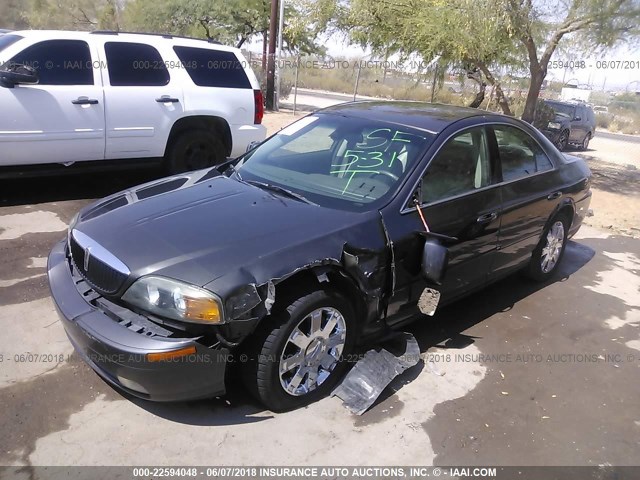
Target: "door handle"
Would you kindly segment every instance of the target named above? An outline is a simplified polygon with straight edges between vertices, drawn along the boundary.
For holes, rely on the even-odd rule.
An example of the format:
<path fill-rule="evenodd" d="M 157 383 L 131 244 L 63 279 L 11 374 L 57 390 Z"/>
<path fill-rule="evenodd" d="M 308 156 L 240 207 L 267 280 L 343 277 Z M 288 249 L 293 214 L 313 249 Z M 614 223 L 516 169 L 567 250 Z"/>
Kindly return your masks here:
<path fill-rule="evenodd" d="M 158 98 L 156 98 L 156 102 L 161 103 L 179 103 L 179 99 L 167 96 L 162 96 Z"/>
<path fill-rule="evenodd" d="M 549 200 L 554 200 L 559 198 L 562 196 L 562 192 L 560 191 L 559 191 L 548 195 L 547 198 Z"/>
<path fill-rule="evenodd" d="M 484 214 L 478 217 L 477 219 L 477 223 L 486 223 L 490 222 L 494 220 L 498 217 L 498 213 L 496 212 L 492 212 L 490 213 Z"/>
<path fill-rule="evenodd" d="M 99 103 L 97 99 L 90 99 L 86 97 L 79 97 L 78 99 L 74 100 L 72 100 L 72 104 L 77 105 L 95 105 Z"/>

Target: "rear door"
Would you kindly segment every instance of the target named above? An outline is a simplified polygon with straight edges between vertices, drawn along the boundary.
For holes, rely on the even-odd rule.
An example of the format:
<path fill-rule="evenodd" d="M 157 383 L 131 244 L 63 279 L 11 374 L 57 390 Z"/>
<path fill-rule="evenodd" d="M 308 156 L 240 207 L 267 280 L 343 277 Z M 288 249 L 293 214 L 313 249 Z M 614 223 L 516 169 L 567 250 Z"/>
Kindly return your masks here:
<path fill-rule="evenodd" d="M 449 300 L 485 283 L 496 252 L 501 206 L 500 192 L 489 148 L 489 130 L 483 126 L 465 129 L 452 135 L 430 162 L 420 182 L 420 207 L 431 231 L 455 237 L 457 241 L 449 244 L 450 260 L 445 280 L 440 290 L 444 298 Z M 403 312 L 415 308 L 417 301 L 426 285 L 420 271 L 422 248 L 425 239 L 416 233 L 425 230 L 413 203 L 410 200 L 397 221 L 384 217 L 394 248 L 396 285 L 394 297 L 390 301 L 388 315 L 403 317 Z"/>
<path fill-rule="evenodd" d="M 10 59 L 10 63 L 32 66 L 38 73 L 40 80 L 37 85 L 17 85 L 13 88 L 0 87 L 0 104 L 2 111 L 0 118 L 0 164 L 7 165 L 62 163 L 89 160 L 100 160 L 104 158 L 105 138 L 105 126 L 103 92 L 99 70 L 92 69 L 98 53 L 84 40 L 66 39 L 42 41 L 32 44 Z"/>
<path fill-rule="evenodd" d="M 497 147 L 496 151 L 501 169 L 502 183 L 500 187 L 503 204 L 499 241 L 499 246 L 492 271 L 498 275 L 521 265 L 527 261 L 540 238 L 547 220 L 560 202 L 563 194 L 558 186 L 563 183 L 552 162 L 534 138 L 524 130 L 511 125 L 494 125 L 492 129 L 494 133 Z"/>
<path fill-rule="evenodd" d="M 184 107 L 182 88 L 180 83 L 182 79 L 178 61 L 168 45 L 164 46 L 162 53 L 153 45 L 128 41 L 110 40 L 102 44 L 102 56 L 106 60 L 105 85 L 106 119 L 106 159 L 115 159 L 158 157 L 163 156 L 170 131 L 174 123 L 183 116 Z"/>
<path fill-rule="evenodd" d="M 581 143 L 588 131 L 587 127 L 588 123 L 588 119 L 586 109 L 582 105 L 578 105 L 575 110 L 575 115 L 571 122 L 571 127 L 570 142 Z"/>

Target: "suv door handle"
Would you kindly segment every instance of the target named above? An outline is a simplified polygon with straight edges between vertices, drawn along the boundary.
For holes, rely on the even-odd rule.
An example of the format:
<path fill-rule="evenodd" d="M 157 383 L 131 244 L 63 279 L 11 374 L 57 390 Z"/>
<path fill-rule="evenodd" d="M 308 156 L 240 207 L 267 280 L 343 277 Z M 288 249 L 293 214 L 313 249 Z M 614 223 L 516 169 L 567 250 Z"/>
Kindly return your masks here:
<path fill-rule="evenodd" d="M 489 212 L 491 213 L 484 214 L 478 217 L 477 219 L 477 223 L 486 223 L 490 222 L 494 220 L 498 217 L 498 213 L 496 212 Z"/>
<path fill-rule="evenodd" d="M 77 105 L 95 105 L 99 103 L 97 99 L 90 99 L 86 97 L 79 97 L 78 99 L 74 100 L 72 100 L 72 104 Z"/>
<path fill-rule="evenodd" d="M 561 197 L 563 192 L 559 191 L 548 195 L 547 198 L 549 200 L 554 200 Z"/>
<path fill-rule="evenodd" d="M 179 99 L 167 96 L 162 96 L 158 98 L 156 98 L 156 102 L 161 103 L 179 103 Z"/>

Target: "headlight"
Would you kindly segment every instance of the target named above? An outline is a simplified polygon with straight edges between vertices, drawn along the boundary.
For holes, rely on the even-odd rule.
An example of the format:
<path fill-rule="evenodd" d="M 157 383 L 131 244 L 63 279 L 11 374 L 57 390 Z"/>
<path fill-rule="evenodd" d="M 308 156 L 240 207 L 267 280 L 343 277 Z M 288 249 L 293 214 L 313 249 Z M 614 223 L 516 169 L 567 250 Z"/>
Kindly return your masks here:
<path fill-rule="evenodd" d="M 145 311 L 175 320 L 203 324 L 223 324 L 223 316 L 221 302 L 215 294 L 204 289 L 168 278 L 153 276 L 147 276 L 137 280 L 123 295 L 122 300 Z"/>
<path fill-rule="evenodd" d="M 559 129 L 561 128 L 561 124 L 557 122 L 549 122 L 548 124 L 548 128 L 551 129 Z"/>

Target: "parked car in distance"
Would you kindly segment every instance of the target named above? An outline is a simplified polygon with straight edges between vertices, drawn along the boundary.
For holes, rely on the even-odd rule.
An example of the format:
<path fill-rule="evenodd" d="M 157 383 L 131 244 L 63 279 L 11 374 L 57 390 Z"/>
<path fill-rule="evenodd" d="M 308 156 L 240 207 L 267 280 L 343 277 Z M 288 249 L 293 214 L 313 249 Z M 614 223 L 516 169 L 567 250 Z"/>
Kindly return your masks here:
<path fill-rule="evenodd" d="M 13 31 L 0 37 L 0 101 L 3 111 L 0 121 L 0 168 L 11 166 L 18 168 L 35 164 L 71 164 L 75 162 L 122 162 L 139 159 L 162 159 L 170 172 L 187 171 L 214 165 L 245 152 L 249 145 L 266 138 L 266 128 L 261 124 L 263 113 L 262 95 L 256 77 L 238 49 L 206 41 L 166 35 L 135 34 L 112 32 L 33 31 Z"/>
<path fill-rule="evenodd" d="M 575 145 L 582 150 L 587 150 L 590 140 L 595 136 L 596 122 L 595 115 L 591 106 L 583 102 L 573 101 L 540 100 L 540 103 L 550 108 L 555 112 L 555 116 L 546 125 L 542 127 L 542 131 L 556 146 L 561 151 L 565 150 L 569 144 Z"/>
<path fill-rule="evenodd" d="M 54 300 L 73 346 L 106 381 L 142 398 L 165 401 L 222 395 L 231 364 L 236 365 L 250 391 L 272 411 L 299 407 L 330 392 L 345 370 L 345 360 L 357 345 L 365 345 L 429 312 L 522 268 L 533 279 L 544 281 L 555 275 L 568 239 L 579 230 L 591 200 L 590 171 L 582 159 L 564 156 L 537 129 L 517 119 L 473 109 L 414 102 L 355 102 L 323 109 L 290 125 L 241 157 L 219 167 L 174 176 L 118 193 L 83 208 L 70 224 L 67 238 L 54 247 L 48 259 L 48 279 Z"/>

